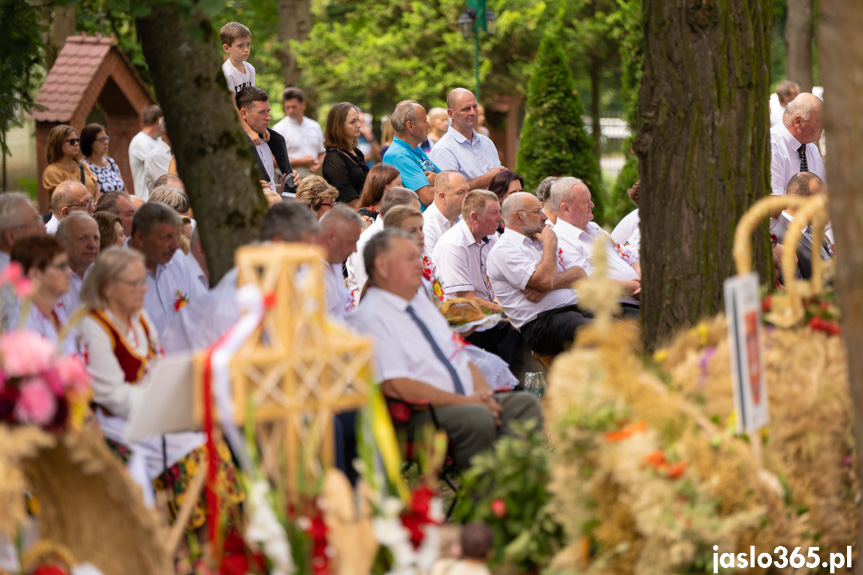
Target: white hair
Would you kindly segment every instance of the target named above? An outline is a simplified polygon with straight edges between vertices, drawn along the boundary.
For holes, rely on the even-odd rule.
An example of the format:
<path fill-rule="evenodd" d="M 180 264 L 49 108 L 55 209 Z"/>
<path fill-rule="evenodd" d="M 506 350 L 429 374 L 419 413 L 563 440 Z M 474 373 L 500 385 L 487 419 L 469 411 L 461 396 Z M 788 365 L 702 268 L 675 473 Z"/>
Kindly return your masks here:
<path fill-rule="evenodd" d="M 563 177 L 558 179 L 552 184 L 550 193 L 551 205 L 553 211 L 556 212 L 559 210 L 561 203 L 570 199 L 573 191 L 572 188 L 579 184 L 583 184 L 583 181 L 574 177 Z"/>

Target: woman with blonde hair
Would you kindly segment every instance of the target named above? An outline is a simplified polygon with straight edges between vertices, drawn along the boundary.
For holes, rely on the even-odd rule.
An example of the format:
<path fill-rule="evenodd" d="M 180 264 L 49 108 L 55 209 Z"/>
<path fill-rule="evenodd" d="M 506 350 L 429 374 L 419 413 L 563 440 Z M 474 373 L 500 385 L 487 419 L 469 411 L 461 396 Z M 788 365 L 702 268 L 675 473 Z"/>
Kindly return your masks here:
<path fill-rule="evenodd" d="M 339 191 L 338 202 L 347 204 L 354 209 L 359 208 L 359 199 L 369 170 L 362 152 L 358 147 L 358 140 L 361 133 L 362 123 L 358 110 L 352 103 L 342 102 L 335 105 L 328 114 L 324 132 L 324 144 L 326 151 L 322 170 L 323 178 Z"/>
<path fill-rule="evenodd" d="M 339 191 L 328 183 L 323 177 L 311 175 L 302 179 L 298 187 L 296 198 L 299 202 L 308 205 L 318 220 L 336 204 L 336 199 L 339 195 Z"/>
<path fill-rule="evenodd" d="M 173 522 L 198 467 L 206 464 L 205 436 L 201 433 L 171 433 L 130 443 L 125 439 L 125 430 L 133 408 L 142 398 L 154 364 L 164 355 L 156 330 L 143 307 L 147 286 L 147 272 L 144 256 L 136 250 L 110 247 L 101 253 L 89 271 L 82 286 L 80 298 L 88 313 L 80 324 L 83 352 L 92 381 L 93 400 L 96 416 L 109 446 L 127 466 L 142 488 L 167 491 L 169 513 Z M 217 488 L 223 501 L 230 505 L 237 504 L 243 499 L 227 447 L 220 443 L 217 450 L 219 475 Z M 186 528 L 191 530 L 203 527 L 208 519 L 203 496 L 193 511 Z"/>
<path fill-rule="evenodd" d="M 402 183 L 399 170 L 393 166 L 388 164 L 377 164 L 371 168 L 365 182 L 359 203 L 362 207 L 357 211 L 361 216 L 369 218 L 372 222 L 377 218 L 379 211 L 382 198 L 385 191 L 393 187 L 401 187 Z"/>
<path fill-rule="evenodd" d="M 62 124 L 53 128 L 49 134 L 46 153 L 48 165 L 43 172 L 42 177 L 43 186 L 50 198 L 55 188 L 64 181 L 79 181 L 85 186 L 96 201 L 99 196 L 97 178 L 86 164 L 81 161 L 80 139 L 75 129 L 68 125 Z"/>

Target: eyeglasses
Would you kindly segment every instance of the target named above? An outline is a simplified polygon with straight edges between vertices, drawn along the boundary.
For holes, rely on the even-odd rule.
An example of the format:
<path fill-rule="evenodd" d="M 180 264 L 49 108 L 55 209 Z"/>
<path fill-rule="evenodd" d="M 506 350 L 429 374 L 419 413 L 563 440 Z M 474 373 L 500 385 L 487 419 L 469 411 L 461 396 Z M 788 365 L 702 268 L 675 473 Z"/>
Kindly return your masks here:
<path fill-rule="evenodd" d="M 110 137 L 106 136 L 105 137 L 97 138 L 94 140 L 98 142 L 109 143 L 110 141 Z"/>
<path fill-rule="evenodd" d="M 50 267 L 58 270 L 62 272 L 70 269 L 70 265 L 68 261 L 64 261 L 64 262 L 56 264 L 50 264 L 46 267 Z"/>
<path fill-rule="evenodd" d="M 80 140 L 79 138 L 72 138 L 65 141 L 67 142 L 74 146 L 79 144 Z"/>
<path fill-rule="evenodd" d="M 147 285 L 147 278 L 143 278 L 138 280 L 127 280 L 119 278 L 115 281 L 128 285 L 133 288 L 139 288 L 143 287 Z"/>
<path fill-rule="evenodd" d="M 543 213 L 543 209 L 529 210 L 523 209 L 521 210 L 517 210 L 515 211 L 520 212 L 531 213 L 537 215 Z"/>
<path fill-rule="evenodd" d="M 92 200 L 88 200 L 87 202 L 80 204 L 76 204 L 68 205 L 67 207 L 71 209 L 72 208 L 77 208 L 81 207 L 89 209 L 95 205 L 93 201 Z"/>

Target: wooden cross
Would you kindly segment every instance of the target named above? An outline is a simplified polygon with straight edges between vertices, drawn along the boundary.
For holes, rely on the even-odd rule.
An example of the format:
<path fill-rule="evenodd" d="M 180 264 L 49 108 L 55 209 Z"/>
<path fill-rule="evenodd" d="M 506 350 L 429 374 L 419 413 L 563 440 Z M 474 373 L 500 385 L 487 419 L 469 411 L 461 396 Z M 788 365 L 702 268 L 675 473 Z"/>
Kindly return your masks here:
<path fill-rule="evenodd" d="M 372 343 L 325 318 L 324 261 L 320 252 L 310 245 L 275 243 L 240 248 L 236 255 L 239 286 L 254 282 L 272 304 L 266 311 L 261 325 L 234 356 L 231 362 L 232 395 L 236 422 L 241 425 L 250 413 L 256 424 L 263 466 L 267 474 L 279 484 L 287 477 L 287 490 L 292 498 L 297 496 L 299 487 L 322 478 L 324 470 L 334 465 L 333 417 L 337 413 L 366 406 L 371 378 Z M 196 405 L 199 415 L 203 413 L 203 405 Z"/>

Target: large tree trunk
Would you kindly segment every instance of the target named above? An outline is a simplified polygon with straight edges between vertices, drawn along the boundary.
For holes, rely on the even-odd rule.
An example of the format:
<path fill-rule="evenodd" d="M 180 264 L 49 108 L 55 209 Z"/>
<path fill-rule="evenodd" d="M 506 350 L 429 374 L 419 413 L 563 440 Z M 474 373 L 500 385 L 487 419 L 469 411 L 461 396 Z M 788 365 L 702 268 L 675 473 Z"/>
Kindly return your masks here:
<path fill-rule="evenodd" d="M 60 5 L 52 7 L 48 7 L 50 25 L 46 53 L 46 67 L 50 70 L 66 42 L 66 38 L 75 34 L 76 30 L 75 22 L 76 14 L 76 7 L 74 3 L 68 6 L 64 6 Z"/>
<path fill-rule="evenodd" d="M 813 0 L 787 0 L 787 15 L 784 36 L 784 40 L 786 48 L 786 77 L 790 80 L 797 82 L 803 92 L 811 92 L 813 85 L 812 50 L 813 30 Z"/>
<path fill-rule="evenodd" d="M 771 0 L 688 0 L 684 2 L 645 0 L 643 5 L 644 45 L 644 71 L 638 104 L 638 134 L 634 147 L 640 161 L 643 288 L 642 295 L 642 334 L 647 350 L 662 345 L 674 332 L 722 309 L 724 279 L 733 274 L 732 247 L 736 223 L 749 206 L 769 192 L 768 92 L 771 32 Z M 755 249 L 760 268 L 769 274 L 767 224 L 757 233 Z"/>
<path fill-rule="evenodd" d="M 179 172 L 185 184 L 196 217 L 213 284 L 234 265 L 234 252 L 237 247 L 256 239 L 267 205 L 260 188 L 258 174 L 247 139 L 241 130 L 231 95 L 225 83 L 217 50 L 219 40 L 208 20 L 193 8 L 191 17 L 181 13 L 172 2 L 153 8 L 149 16 L 137 20 L 137 28 L 159 102 L 163 110 Z"/>
<path fill-rule="evenodd" d="M 857 0 L 822 0 L 820 6 L 820 26 L 819 35 L 821 75 L 829 103 L 824 107 L 824 126 L 830 135 L 829 153 L 826 158 L 829 181 L 829 208 L 835 241 L 838 246 L 835 284 L 840 304 L 842 334 L 847 352 L 850 391 L 855 414 L 853 422 L 857 454 L 856 461 L 859 476 L 863 476 L 863 353 L 863 300 L 860 296 L 860 288 L 863 283 L 863 251 L 853 248 L 863 242 L 863 204 L 859 196 L 860 183 L 863 179 L 863 164 L 859 160 L 859 151 L 863 143 L 863 110 L 858 102 L 863 85 L 863 43 L 858 37 L 863 25 L 863 5 Z M 858 550 L 863 549 L 863 528 L 858 535 Z M 855 573 L 863 575 L 863 561 L 858 560 Z M 863 525 L 862 509 L 860 525 Z"/>
<path fill-rule="evenodd" d="M 296 57 L 292 52 L 288 42 L 292 40 L 301 42 L 307 40 L 311 29 L 310 0 L 277 0 L 278 18 L 279 23 L 278 30 L 278 40 L 285 45 L 277 54 L 282 65 L 282 75 L 285 86 L 299 86 L 301 70 L 297 63 Z"/>

